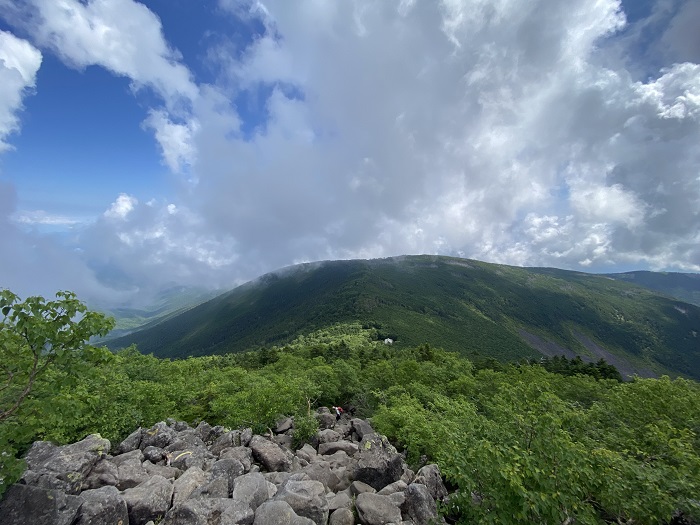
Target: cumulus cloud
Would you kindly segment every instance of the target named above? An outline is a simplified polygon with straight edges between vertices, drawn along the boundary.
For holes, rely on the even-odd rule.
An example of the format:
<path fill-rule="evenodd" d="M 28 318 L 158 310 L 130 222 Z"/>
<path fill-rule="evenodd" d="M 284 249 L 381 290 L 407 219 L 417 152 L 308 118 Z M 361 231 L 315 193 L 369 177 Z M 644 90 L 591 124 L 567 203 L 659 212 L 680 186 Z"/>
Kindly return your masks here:
<path fill-rule="evenodd" d="M 31 22 L 36 39 L 77 64 L 98 63 L 160 93 L 167 106 L 151 110 L 144 125 L 153 129 L 171 171 L 188 171 L 192 182 L 173 199 L 140 202 L 125 193 L 83 234 L 84 256 L 100 279 L 121 283 L 159 283 L 167 279 L 193 283 L 232 283 L 293 262 L 330 258 L 370 257 L 422 252 L 454 254 L 505 263 L 605 270 L 634 266 L 700 270 L 699 216 L 700 202 L 700 65 L 691 24 L 699 14 L 693 0 L 659 2 L 647 18 L 628 24 L 619 0 L 530 1 L 446 0 L 439 2 L 324 2 L 307 1 L 219 2 L 237 24 L 256 22 L 264 30 L 245 46 L 222 43 L 207 56 L 221 76 L 212 85 L 196 85 L 175 52 L 163 39 L 158 19 L 143 6 L 132 2 L 36 2 L 31 5 L 41 16 Z M 143 29 L 148 59 L 128 50 L 109 58 L 110 47 Z M 65 28 L 70 21 L 82 29 L 72 37 Z M 179 114 L 175 100 L 187 99 L 187 110 Z M 645 63 L 642 48 L 651 52 Z M 644 38 L 653 27 L 654 39 Z"/>
<path fill-rule="evenodd" d="M 42 58 L 41 52 L 25 40 L 21 39 L 6 31 L 0 31 L 0 153 L 6 150 L 10 147 L 6 140 L 9 135 L 19 130 L 19 118 L 17 114 L 21 108 L 23 97 L 35 87 L 36 74 L 41 64 Z"/>
<path fill-rule="evenodd" d="M 102 66 L 116 75 L 129 78 L 134 92 L 148 87 L 160 97 L 165 107 L 151 110 L 144 124 L 155 132 L 155 137 L 162 150 L 165 163 L 177 172 L 191 159 L 192 147 L 189 143 L 191 131 L 195 125 L 191 120 L 190 108 L 198 95 L 198 88 L 188 68 L 183 64 L 181 54 L 167 43 L 163 35 L 160 19 L 143 4 L 132 0 L 92 0 L 85 2 L 77 0 L 0 0 L 0 5 L 6 12 L 6 17 L 16 26 L 29 33 L 37 46 L 51 50 L 70 66 L 79 69 L 94 65 Z"/>

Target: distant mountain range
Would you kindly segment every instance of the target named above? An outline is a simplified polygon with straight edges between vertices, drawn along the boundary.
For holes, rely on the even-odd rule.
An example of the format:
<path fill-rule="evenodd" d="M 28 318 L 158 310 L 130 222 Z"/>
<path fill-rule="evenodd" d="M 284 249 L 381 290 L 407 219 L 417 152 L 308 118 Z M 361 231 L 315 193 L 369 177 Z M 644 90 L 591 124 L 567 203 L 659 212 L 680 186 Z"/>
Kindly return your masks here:
<path fill-rule="evenodd" d="M 427 343 L 467 355 L 489 356 L 503 361 L 547 355 L 580 355 L 589 361 L 604 358 L 627 375 L 684 375 L 700 379 L 700 307 L 630 283 L 663 285 L 664 279 L 671 284 L 664 292 L 669 294 L 685 276 L 693 283 L 695 278 L 686 274 L 657 274 L 641 272 L 605 276 L 547 268 L 522 268 L 441 256 L 406 256 L 375 260 L 333 261 L 298 265 L 271 273 L 173 316 L 153 322 L 140 330 L 107 343 L 113 350 L 137 343 L 140 351 L 162 357 L 180 357 L 238 352 L 272 345 L 281 346 L 300 335 L 337 323 L 356 321 L 377 328 L 378 338 L 390 338 L 399 346 L 413 346 Z"/>

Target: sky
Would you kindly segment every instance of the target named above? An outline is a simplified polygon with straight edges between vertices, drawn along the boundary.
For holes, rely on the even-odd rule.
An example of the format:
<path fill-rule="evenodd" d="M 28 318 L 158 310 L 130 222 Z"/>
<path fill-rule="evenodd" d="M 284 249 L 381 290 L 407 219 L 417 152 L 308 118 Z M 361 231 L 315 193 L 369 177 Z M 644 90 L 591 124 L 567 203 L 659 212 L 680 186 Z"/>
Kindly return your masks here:
<path fill-rule="evenodd" d="M 272 0 L 259 2 L 247 0 L 0 0 L 0 284 L 23 296 L 69 289 L 88 302 L 127 304 L 174 284 L 227 289 L 264 273 L 299 262 L 416 254 L 443 254 L 521 266 L 550 266 L 593 273 L 636 269 L 700 272 L 700 3 L 696 0 L 383 0 Z"/>

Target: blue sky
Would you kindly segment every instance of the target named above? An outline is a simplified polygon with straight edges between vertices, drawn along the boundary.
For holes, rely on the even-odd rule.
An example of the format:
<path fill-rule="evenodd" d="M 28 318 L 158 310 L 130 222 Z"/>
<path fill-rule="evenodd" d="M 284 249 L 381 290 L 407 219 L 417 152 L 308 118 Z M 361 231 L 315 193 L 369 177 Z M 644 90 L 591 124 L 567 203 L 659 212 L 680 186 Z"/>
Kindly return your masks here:
<path fill-rule="evenodd" d="M 0 262 L 0 284 L 25 295 L 71 289 L 91 301 L 128 302 L 173 284 L 229 288 L 262 273 L 302 261 L 422 253 L 456 255 L 507 264 L 549 266 L 596 272 L 641 269 L 700 271 L 700 19 L 700 3 L 692 0 L 572 0 L 568 3 L 473 0 L 354 2 L 283 1 L 95 0 L 0 0 L 0 250 L 14 255 Z"/>

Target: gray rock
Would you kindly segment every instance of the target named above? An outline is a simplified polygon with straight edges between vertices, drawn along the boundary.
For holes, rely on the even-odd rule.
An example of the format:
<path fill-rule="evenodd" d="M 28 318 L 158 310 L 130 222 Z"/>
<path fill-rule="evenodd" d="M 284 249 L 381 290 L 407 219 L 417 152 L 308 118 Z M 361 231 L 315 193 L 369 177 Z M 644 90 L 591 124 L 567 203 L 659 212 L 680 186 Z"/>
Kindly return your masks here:
<path fill-rule="evenodd" d="M 227 448 L 240 446 L 240 431 L 237 430 L 233 431 L 227 432 L 218 437 L 218 438 L 211 447 L 210 450 L 213 454 L 218 455 L 225 449 Z"/>
<path fill-rule="evenodd" d="M 60 490 L 68 494 L 78 494 L 83 488 L 88 475 L 98 461 L 108 454 L 110 449 L 110 442 L 97 434 L 93 434 L 76 443 L 59 447 L 43 442 L 35 442 L 29 450 L 25 458 L 28 467 L 21 479 L 25 484 L 38 486 L 42 488 Z"/>
<path fill-rule="evenodd" d="M 156 465 L 148 461 L 143 461 L 142 466 L 149 476 L 160 475 L 167 479 L 171 480 L 175 480 L 182 474 L 181 470 L 176 468 L 163 465 Z"/>
<path fill-rule="evenodd" d="M 114 465 L 118 466 L 124 463 L 135 459 L 138 463 L 142 463 L 145 459 L 143 453 L 140 449 L 135 449 L 135 450 L 128 452 L 112 457 L 108 458 L 108 461 L 112 462 Z"/>
<path fill-rule="evenodd" d="M 350 491 L 352 495 L 358 495 L 364 493 L 375 493 L 376 489 L 369 485 L 363 482 L 359 481 L 353 481 L 350 486 Z"/>
<path fill-rule="evenodd" d="M 277 434 L 282 434 L 292 429 L 293 427 L 293 420 L 290 416 L 282 419 L 278 421 L 276 427 L 273 431 Z"/>
<path fill-rule="evenodd" d="M 26 485 L 16 484 L 8 488 L 0 504 L 0 517 L 3 523 L 15 525 L 72 525 L 77 517 L 79 509 L 83 501 L 82 497 L 67 495 L 60 490 L 46 489 Z"/>
<path fill-rule="evenodd" d="M 166 453 L 165 449 L 158 447 L 152 446 L 148 446 L 143 449 L 143 454 L 144 458 L 155 464 L 162 461 L 165 461 L 166 457 Z"/>
<path fill-rule="evenodd" d="M 444 485 L 438 465 L 434 464 L 429 464 L 421 468 L 416 475 L 413 483 L 420 483 L 424 485 L 428 488 L 431 498 L 441 500 L 447 495 L 447 490 Z"/>
<path fill-rule="evenodd" d="M 236 447 L 223 449 L 219 455 L 220 459 L 237 459 L 243 465 L 245 472 L 249 471 L 253 463 L 253 456 L 252 451 L 249 447 L 240 446 Z"/>
<path fill-rule="evenodd" d="M 356 433 L 360 442 L 364 437 L 366 435 L 371 434 L 375 432 L 374 430 L 368 422 L 362 419 L 358 418 L 353 418 L 351 421 L 352 430 Z"/>
<path fill-rule="evenodd" d="M 416 523 L 429 523 L 438 521 L 437 506 L 428 489 L 424 484 L 413 483 L 405 490 L 405 500 L 401 507 L 406 518 L 412 520 Z"/>
<path fill-rule="evenodd" d="M 255 515 L 254 525 L 314 525 L 314 521 L 308 518 L 297 515 L 292 507 L 286 501 L 267 501 L 256 510 Z"/>
<path fill-rule="evenodd" d="M 143 428 L 139 427 L 138 429 L 133 432 L 118 445 L 116 452 L 119 454 L 121 454 L 135 450 L 140 448 L 142 437 Z"/>
<path fill-rule="evenodd" d="M 379 490 L 400 479 L 403 472 L 403 459 L 385 437 L 377 434 L 366 434 L 360 444 L 360 450 L 355 456 L 357 463 L 350 477 L 364 482 Z"/>
<path fill-rule="evenodd" d="M 198 499 L 190 499 L 173 507 L 166 515 L 161 525 L 252 525 L 254 518 L 254 511 L 244 503 L 231 498 L 202 498 Z"/>
<path fill-rule="evenodd" d="M 296 451 L 296 455 L 301 459 L 311 462 L 314 457 L 318 455 L 316 449 L 307 443 L 308 444 L 304 444 L 302 448 Z"/>
<path fill-rule="evenodd" d="M 341 435 L 333 429 L 324 429 L 326 430 L 321 430 L 316 434 L 319 444 L 334 442 L 341 440 Z"/>
<path fill-rule="evenodd" d="M 116 486 L 118 483 L 118 468 L 114 463 L 106 459 L 102 459 L 97 462 L 88 475 L 83 484 L 83 490 L 94 489 L 105 486 Z"/>
<path fill-rule="evenodd" d="M 336 473 L 331 468 L 329 463 L 323 462 L 311 464 L 301 470 L 311 479 L 319 481 L 325 485 L 330 490 L 334 492 L 338 489 L 338 485 L 340 484 L 340 480 Z"/>
<path fill-rule="evenodd" d="M 355 520 L 353 512 L 347 508 L 340 508 L 333 511 L 330 515 L 329 521 L 329 525 L 355 525 Z"/>
<path fill-rule="evenodd" d="M 208 475 L 198 467 L 193 467 L 184 472 L 173 484 L 173 505 L 176 505 L 188 499 L 194 490 L 208 480 Z"/>
<path fill-rule="evenodd" d="M 211 441 L 211 438 L 213 427 L 204 421 L 201 421 L 198 425 L 195 430 L 202 442 L 207 442 Z"/>
<path fill-rule="evenodd" d="M 291 467 L 291 460 L 284 451 L 276 444 L 260 436 L 256 435 L 251 440 L 249 445 L 253 453 L 253 457 L 258 461 L 269 471 L 289 471 Z"/>
<path fill-rule="evenodd" d="M 320 429 L 326 429 L 333 428 L 336 422 L 336 416 L 329 413 L 319 413 L 315 415 L 317 420 L 318 420 Z"/>
<path fill-rule="evenodd" d="M 91 525 L 114 524 L 120 523 L 125 524 L 129 524 L 129 518 L 127 505 L 121 494 L 115 486 L 106 486 L 96 489 L 83 491 L 80 496 L 84 501 L 79 511 L 79 518 L 75 525 Z"/>
<path fill-rule="evenodd" d="M 350 456 L 352 456 L 358 452 L 358 445 L 349 441 L 341 440 L 340 441 L 321 443 L 318 448 L 318 452 L 320 455 L 333 454 L 339 451 L 343 451 Z"/>
<path fill-rule="evenodd" d="M 246 428 L 241 431 L 240 438 L 240 445 L 245 447 L 249 446 L 251 440 L 253 436 L 253 432 L 251 428 Z"/>
<path fill-rule="evenodd" d="M 268 482 L 262 474 L 258 473 L 249 473 L 235 478 L 232 494 L 232 498 L 245 503 L 254 511 L 263 503 L 269 499 L 269 493 Z"/>
<path fill-rule="evenodd" d="M 194 447 L 183 450 L 174 451 L 170 461 L 170 465 L 181 470 L 186 470 L 195 466 L 200 468 L 203 470 L 208 470 L 217 458 L 204 447 Z"/>
<path fill-rule="evenodd" d="M 214 478 L 223 477 L 227 482 L 228 491 L 230 496 L 233 489 L 235 479 L 244 474 L 245 470 L 241 462 L 236 459 L 231 458 L 227 459 L 220 459 L 213 464 L 209 472 L 212 479 Z"/>
<path fill-rule="evenodd" d="M 142 450 L 149 446 L 153 446 L 161 448 L 165 448 L 175 440 L 178 434 L 175 430 L 171 428 L 164 422 L 158 422 L 152 427 L 142 432 L 141 442 L 139 446 Z"/>
<path fill-rule="evenodd" d="M 294 510 L 299 515 L 309 518 L 318 525 L 326 525 L 329 513 L 328 503 L 325 497 L 325 488 L 321 482 L 310 480 L 298 481 L 290 479 L 280 489 L 273 499 L 276 501 L 286 501 Z"/>
<path fill-rule="evenodd" d="M 366 525 L 384 525 L 390 523 L 400 523 L 402 519 L 399 507 L 392 501 L 390 497 L 369 493 L 358 494 L 355 504 L 360 522 Z"/>
<path fill-rule="evenodd" d="M 202 485 L 198 486 L 190 495 L 188 499 L 203 498 L 228 498 L 230 494 L 229 490 L 228 481 L 225 477 L 217 477 L 210 480 Z"/>
<path fill-rule="evenodd" d="M 405 491 L 408 486 L 404 481 L 400 480 L 395 482 L 388 485 L 377 492 L 380 495 L 389 495 L 393 493 Z"/>
<path fill-rule="evenodd" d="M 276 444 L 288 450 L 292 449 L 293 442 L 293 438 L 291 435 L 282 434 L 278 435 L 274 435 L 271 440 Z"/>
<path fill-rule="evenodd" d="M 352 501 L 350 497 L 347 493 L 343 492 L 339 492 L 332 497 L 329 501 L 329 511 L 332 512 L 340 508 L 352 509 Z"/>
<path fill-rule="evenodd" d="M 355 463 L 356 463 L 346 452 L 341 450 L 334 453 L 335 454 L 324 455 L 323 457 L 319 456 L 317 458 L 318 461 L 323 461 L 328 462 L 331 466 L 331 468 L 336 469 L 340 467 L 348 467 Z"/>
<path fill-rule="evenodd" d="M 141 461 L 136 457 L 130 457 L 120 463 L 117 468 L 118 476 L 117 488 L 121 491 L 135 487 L 148 480 L 151 477 L 143 466 Z"/>
<path fill-rule="evenodd" d="M 142 525 L 151 520 L 156 520 L 162 518 L 166 513 L 170 507 L 173 494 L 173 484 L 161 476 L 156 475 L 136 487 L 128 489 L 123 491 L 123 496 L 128 508 L 129 520 L 130 525 Z"/>

